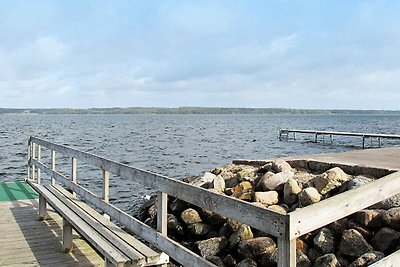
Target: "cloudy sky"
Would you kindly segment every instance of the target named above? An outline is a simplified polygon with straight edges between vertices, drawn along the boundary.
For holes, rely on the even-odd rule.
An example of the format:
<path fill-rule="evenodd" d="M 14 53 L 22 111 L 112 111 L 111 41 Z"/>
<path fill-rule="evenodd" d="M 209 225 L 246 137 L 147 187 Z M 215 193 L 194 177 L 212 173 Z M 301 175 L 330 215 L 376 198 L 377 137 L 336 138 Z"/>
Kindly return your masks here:
<path fill-rule="evenodd" d="M 168 107 L 187 106 L 314 108 L 357 109 L 400 109 L 400 1 L 286 1 L 282 0 L 268 1 L 82 1 L 33 1 L 1 0 L 0 5 L 0 107 L 37 108 L 68 107 L 72 108 L 150 106 Z"/>

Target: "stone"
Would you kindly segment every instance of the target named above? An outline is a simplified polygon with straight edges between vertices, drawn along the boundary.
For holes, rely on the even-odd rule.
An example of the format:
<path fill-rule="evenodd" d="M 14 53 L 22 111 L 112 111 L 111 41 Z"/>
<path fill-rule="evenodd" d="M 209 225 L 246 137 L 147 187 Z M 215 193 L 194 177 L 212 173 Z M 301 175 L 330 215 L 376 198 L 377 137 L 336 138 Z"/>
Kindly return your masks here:
<path fill-rule="evenodd" d="M 301 192 L 301 188 L 300 187 L 295 179 L 291 178 L 284 184 L 284 190 L 283 199 L 285 204 L 291 205 L 296 202 L 297 198 L 297 195 Z"/>
<path fill-rule="evenodd" d="M 301 252 L 296 253 L 296 267 L 312 267 L 312 264 L 310 260 L 307 255 L 300 251 Z"/>
<path fill-rule="evenodd" d="M 341 240 L 339 250 L 343 255 L 345 255 L 353 257 L 359 257 L 365 253 L 374 251 L 372 247 L 367 242 L 364 238 L 357 230 L 354 229 L 344 230 Z"/>
<path fill-rule="evenodd" d="M 377 209 L 381 209 L 388 210 L 393 208 L 400 207 L 400 194 L 397 194 L 378 203 L 372 206 L 371 208 Z"/>
<path fill-rule="evenodd" d="M 388 210 L 384 213 L 383 218 L 386 224 L 391 228 L 396 230 L 400 230 L 400 207 L 396 207 L 398 208 L 392 208 Z"/>
<path fill-rule="evenodd" d="M 237 262 L 235 258 L 230 254 L 228 254 L 228 256 L 227 254 L 223 260 L 225 266 L 229 267 L 233 267 L 237 265 Z"/>
<path fill-rule="evenodd" d="M 347 190 L 351 190 L 374 181 L 374 179 L 363 176 L 357 176 L 351 180 L 347 183 Z"/>
<path fill-rule="evenodd" d="M 211 225 L 204 223 L 198 222 L 200 223 L 195 223 L 191 224 L 188 226 L 188 230 L 192 235 L 199 236 L 204 236 L 208 234 L 209 232 L 213 230 L 213 228 Z"/>
<path fill-rule="evenodd" d="M 277 266 L 278 256 L 278 249 L 276 249 L 271 255 L 267 254 L 264 254 L 261 258 L 260 262 L 260 266 L 271 267 L 275 267 Z"/>
<path fill-rule="evenodd" d="M 309 160 L 308 163 L 308 167 L 313 171 L 320 172 L 318 173 L 324 172 L 330 168 L 331 168 L 331 164 L 327 162 L 322 162 L 313 160 Z"/>
<path fill-rule="evenodd" d="M 297 182 L 300 188 L 313 187 L 313 181 L 315 177 L 313 174 L 305 171 L 297 171 L 294 176 L 293 179 L 295 179 Z"/>
<path fill-rule="evenodd" d="M 258 172 L 264 174 L 267 172 L 272 172 L 272 162 L 269 162 L 265 164 L 260 167 L 259 168 L 257 171 Z"/>
<path fill-rule="evenodd" d="M 316 259 L 315 264 L 314 262 L 314 267 L 341 267 L 341 265 L 334 254 L 330 253 L 331 254 L 326 254 Z"/>
<path fill-rule="evenodd" d="M 255 192 L 254 195 L 254 201 L 259 202 L 266 205 L 272 205 L 278 203 L 279 199 L 278 198 L 278 192 L 274 191 L 269 191 L 265 192 Z"/>
<path fill-rule="evenodd" d="M 347 228 L 350 229 L 354 229 L 358 231 L 364 238 L 369 239 L 371 237 L 372 233 L 368 228 L 361 225 L 356 222 L 350 220 L 348 223 Z"/>
<path fill-rule="evenodd" d="M 211 257 L 207 257 L 206 260 L 210 261 L 210 262 L 219 267 L 225 267 L 223 260 L 220 257 L 216 256 L 209 256 Z"/>
<path fill-rule="evenodd" d="M 181 224 L 176 216 L 172 214 L 168 214 L 167 217 L 167 227 L 168 233 L 170 233 L 173 235 L 180 235 L 180 236 L 184 235 L 184 230 Z"/>
<path fill-rule="evenodd" d="M 204 176 L 199 177 L 191 182 L 191 185 L 199 187 L 208 187 L 209 184 L 212 183 L 217 176 L 214 174 L 210 172 L 206 172 L 202 175 Z"/>
<path fill-rule="evenodd" d="M 242 169 L 241 171 L 237 172 L 237 179 L 240 181 L 250 181 L 250 182 L 254 181 L 257 177 L 256 173 L 257 169 L 251 166 L 247 166 L 247 167 Z"/>
<path fill-rule="evenodd" d="M 313 242 L 316 248 L 320 250 L 323 254 L 334 253 L 335 251 L 335 239 L 333 231 L 328 228 L 322 228 L 313 240 Z"/>
<path fill-rule="evenodd" d="M 250 258 L 247 258 L 243 260 L 236 266 L 239 267 L 257 267 L 257 262 L 254 260 Z"/>
<path fill-rule="evenodd" d="M 216 177 L 213 181 L 213 189 L 218 190 L 216 191 L 224 192 L 225 190 L 225 181 L 223 177 L 221 176 L 216 176 Z"/>
<path fill-rule="evenodd" d="M 280 172 L 269 177 L 270 178 L 264 178 L 265 174 L 260 180 L 258 184 L 258 187 L 265 191 L 272 190 L 278 190 L 281 188 L 277 188 L 284 185 L 289 179 L 293 178 L 294 174 L 292 171 L 286 171 L 284 172 Z"/>
<path fill-rule="evenodd" d="M 184 211 L 184 210 L 188 208 L 188 206 L 187 202 L 183 201 L 179 199 L 174 199 L 169 205 L 170 210 L 174 213 L 180 213 Z"/>
<path fill-rule="evenodd" d="M 320 253 L 317 249 L 313 248 L 311 248 L 309 249 L 307 254 L 309 259 L 313 262 L 315 262 L 317 259 L 318 258 L 322 256 L 321 251 Z"/>
<path fill-rule="evenodd" d="M 180 216 L 182 220 L 186 225 L 190 225 L 190 224 L 202 222 L 202 220 L 198 212 L 192 208 L 189 208 L 185 210 L 181 213 L 181 216 Z"/>
<path fill-rule="evenodd" d="M 369 252 L 362 255 L 348 266 L 351 267 L 365 267 L 374 263 L 384 258 L 385 256 L 383 253 L 379 252 Z"/>
<path fill-rule="evenodd" d="M 315 187 L 309 187 L 304 189 L 298 194 L 298 196 L 300 205 L 304 207 L 318 202 L 321 200 L 321 196 Z"/>
<path fill-rule="evenodd" d="M 251 200 L 252 198 L 253 191 L 253 187 L 251 183 L 247 181 L 242 181 L 244 182 L 241 182 L 232 188 L 232 194 L 233 196 L 242 200 Z"/>
<path fill-rule="evenodd" d="M 205 258 L 211 257 L 216 255 L 224 249 L 227 245 L 227 241 L 225 237 L 214 237 L 216 238 L 205 239 L 207 240 L 196 241 L 195 245 L 199 251 L 201 256 Z"/>
<path fill-rule="evenodd" d="M 272 161 L 272 170 L 276 172 L 277 173 L 282 172 L 286 172 L 290 171 L 293 172 L 293 170 L 291 166 L 286 161 L 281 159 L 277 159 L 277 160 Z"/>
<path fill-rule="evenodd" d="M 230 248 L 234 247 L 236 245 L 241 241 L 247 239 L 253 238 L 254 237 L 252 232 L 250 226 L 243 224 L 229 237 L 229 244 Z"/>
<path fill-rule="evenodd" d="M 274 175 L 276 174 L 274 173 L 269 171 L 265 173 L 259 180 L 256 186 L 256 189 L 260 191 L 264 191 L 269 189 L 265 189 L 264 185 L 263 185 L 268 179 Z"/>
<path fill-rule="evenodd" d="M 341 168 L 337 167 L 330 169 L 323 173 L 323 174 L 316 176 L 314 180 L 313 181 L 315 187 L 318 191 L 320 193 L 324 195 L 332 190 L 336 189 L 338 188 L 351 179 L 351 177 L 344 172 Z"/>
<path fill-rule="evenodd" d="M 385 252 L 383 253 L 388 254 L 394 251 L 400 243 L 400 233 L 390 228 L 384 227 L 374 234 L 373 238 L 371 239 L 371 243 L 374 248 L 378 251 Z"/>
<path fill-rule="evenodd" d="M 349 219 L 347 218 L 342 218 L 342 219 L 335 221 L 329 224 L 327 227 L 328 228 L 332 230 L 336 238 L 340 239 L 344 230 L 348 229 Z"/>
<path fill-rule="evenodd" d="M 383 217 L 385 212 L 384 210 L 380 210 L 364 209 L 366 210 L 361 210 L 357 212 L 352 216 L 355 221 L 364 226 L 369 227 L 381 227 L 383 223 Z"/>
<path fill-rule="evenodd" d="M 276 244 L 275 243 L 271 238 L 267 237 L 255 237 L 257 238 L 253 238 L 242 240 L 240 241 L 238 245 L 238 252 L 246 258 L 252 258 L 262 256 L 262 255 L 267 253 L 271 255 L 272 255 L 276 248 Z"/>
<path fill-rule="evenodd" d="M 214 225 L 222 224 L 222 223 L 226 222 L 227 218 L 226 217 L 219 214 L 213 212 L 209 210 L 204 209 L 200 209 L 199 214 L 200 212 L 201 217 L 209 224 Z"/>
<path fill-rule="evenodd" d="M 272 206 L 268 206 L 267 208 L 275 212 L 282 214 L 287 214 L 287 209 L 286 209 L 283 207 L 279 205 L 270 205 Z"/>

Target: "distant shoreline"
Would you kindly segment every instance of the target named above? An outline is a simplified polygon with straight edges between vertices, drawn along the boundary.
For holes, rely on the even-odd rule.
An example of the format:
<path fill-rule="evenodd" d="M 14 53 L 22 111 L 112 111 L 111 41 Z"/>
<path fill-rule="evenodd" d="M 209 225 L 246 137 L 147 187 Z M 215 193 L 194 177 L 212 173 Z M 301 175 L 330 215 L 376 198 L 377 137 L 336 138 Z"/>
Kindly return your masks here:
<path fill-rule="evenodd" d="M 315 115 L 347 115 L 400 115 L 400 110 L 365 110 L 323 109 L 298 109 L 276 108 L 231 108 L 209 107 L 182 107 L 174 108 L 152 107 L 130 107 L 128 108 L 100 108 L 78 109 L 55 108 L 47 109 L 22 109 L 0 108 L 0 114 L 17 114 L 21 115 L 25 114 L 27 115 L 32 114 L 36 115 L 39 114 L 291 114 L 308 115 L 306 114 Z"/>

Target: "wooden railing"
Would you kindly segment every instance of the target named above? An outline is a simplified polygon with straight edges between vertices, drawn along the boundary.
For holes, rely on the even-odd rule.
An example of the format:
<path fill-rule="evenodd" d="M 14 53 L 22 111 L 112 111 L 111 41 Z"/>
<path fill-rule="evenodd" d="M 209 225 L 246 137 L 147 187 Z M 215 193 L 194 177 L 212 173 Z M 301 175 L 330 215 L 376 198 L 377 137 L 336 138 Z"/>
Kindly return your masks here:
<path fill-rule="evenodd" d="M 233 219 L 276 237 L 278 242 L 278 267 L 296 267 L 296 238 L 392 196 L 400 193 L 400 174 L 396 172 L 385 176 L 371 183 L 348 192 L 343 193 L 313 205 L 297 210 L 285 215 L 275 212 L 229 196 L 219 194 L 155 173 L 133 167 L 69 147 L 50 142 L 31 136 L 28 143 L 28 178 L 41 182 L 41 172 L 46 173 L 51 179 L 51 183 L 58 182 L 81 197 L 128 229 L 185 266 L 216 266 L 168 237 L 167 232 L 167 204 L 168 195 L 172 196 L 202 208 Z M 157 191 L 157 231 L 118 208 L 108 202 L 109 198 L 109 173 L 124 179 L 130 180 Z M 100 197 L 81 186 L 77 180 L 77 160 L 97 167 L 102 170 L 102 196 Z M 72 166 L 69 178 L 56 170 L 56 153 L 60 153 L 70 158 Z M 41 151 L 43 146 L 51 151 L 51 167 L 46 166 L 41 160 Z M 316 215 L 318 213 L 318 219 L 310 219 Z"/>

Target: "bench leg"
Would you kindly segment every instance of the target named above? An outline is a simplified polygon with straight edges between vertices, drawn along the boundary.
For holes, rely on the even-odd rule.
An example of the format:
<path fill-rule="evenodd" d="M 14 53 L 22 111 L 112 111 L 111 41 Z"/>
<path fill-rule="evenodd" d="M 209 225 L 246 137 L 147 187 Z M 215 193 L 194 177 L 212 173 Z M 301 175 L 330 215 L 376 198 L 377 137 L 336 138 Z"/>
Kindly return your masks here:
<path fill-rule="evenodd" d="M 70 223 L 64 218 L 63 217 L 63 221 L 62 238 L 62 248 L 63 252 L 68 252 L 72 251 L 73 247 L 72 236 L 72 227 Z"/>
<path fill-rule="evenodd" d="M 39 195 L 39 220 L 45 220 L 47 217 L 47 202 L 45 198 L 41 195 Z"/>

